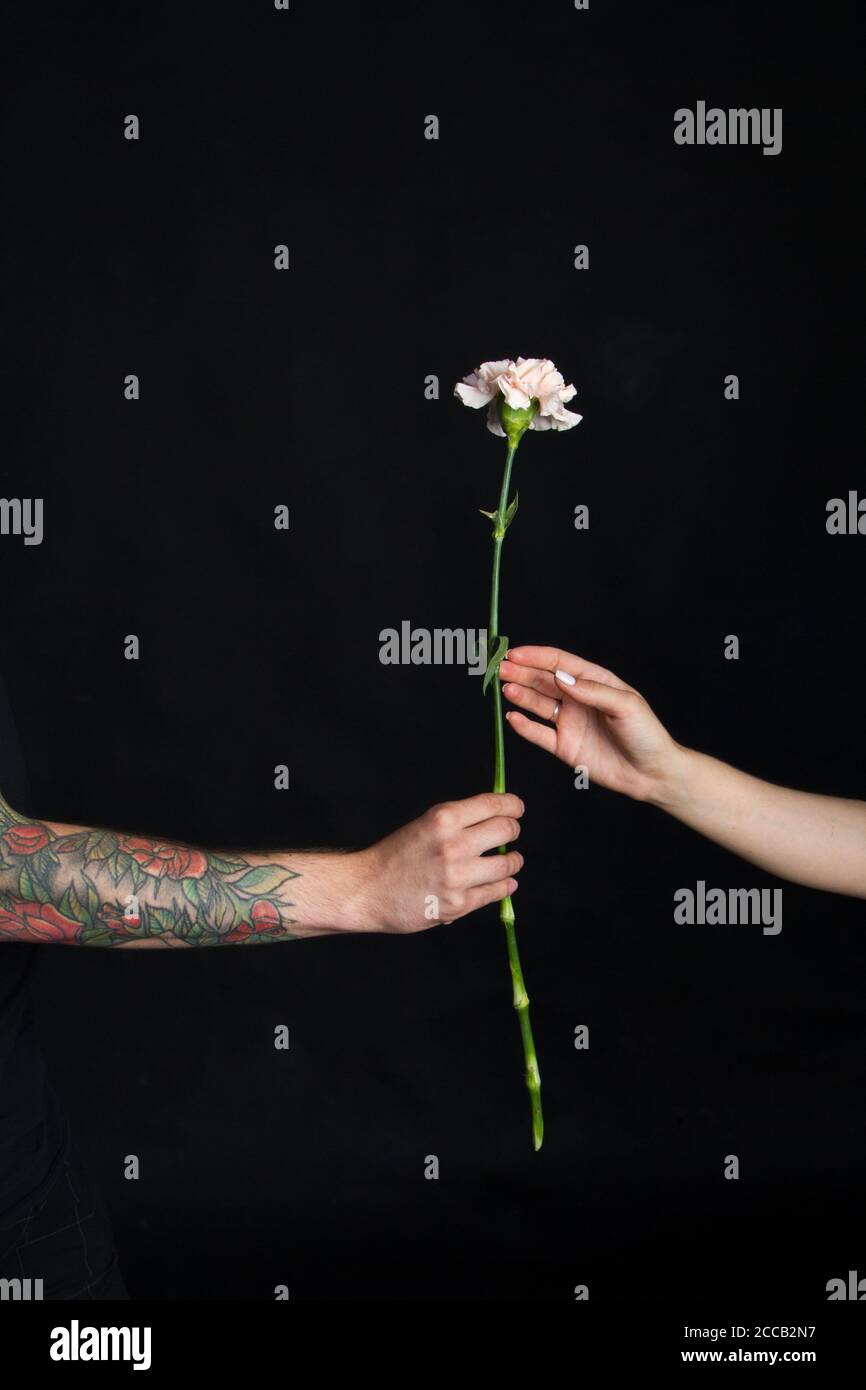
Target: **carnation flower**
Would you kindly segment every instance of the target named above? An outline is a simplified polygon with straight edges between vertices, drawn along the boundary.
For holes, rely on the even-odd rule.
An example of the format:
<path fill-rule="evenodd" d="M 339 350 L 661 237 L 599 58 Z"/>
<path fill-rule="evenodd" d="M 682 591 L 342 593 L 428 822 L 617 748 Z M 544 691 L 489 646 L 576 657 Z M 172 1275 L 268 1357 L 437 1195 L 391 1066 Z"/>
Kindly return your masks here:
<path fill-rule="evenodd" d="M 506 433 L 500 417 L 500 408 L 503 401 L 513 410 L 526 410 L 534 401 L 538 404 L 526 427 L 534 430 L 567 430 L 579 423 L 583 416 L 564 407 L 576 394 L 575 385 L 567 385 L 551 360 L 519 357 L 516 362 L 509 359 L 486 362 L 456 385 L 455 393 L 466 406 L 477 409 L 487 406 L 487 428 L 495 434 L 504 438 Z"/>
<path fill-rule="evenodd" d="M 508 637 L 499 630 L 499 599 L 501 555 L 504 538 L 517 512 L 517 494 L 510 500 L 512 466 L 523 435 L 528 431 L 567 430 L 579 423 L 582 417 L 564 408 L 576 393 L 549 359 L 519 357 L 516 362 L 506 359 L 486 362 L 455 386 L 455 395 L 467 406 L 474 409 L 487 408 L 487 426 L 490 431 L 508 441 L 497 511 L 480 510 L 492 523 L 493 563 L 485 671 L 482 694 L 492 683 L 495 762 L 493 791 L 500 794 L 506 790 L 502 700 L 497 671 L 508 647 Z M 510 895 L 500 901 L 499 914 L 505 932 L 514 1006 L 518 1013 L 525 1065 L 525 1082 L 530 1095 L 533 1143 L 536 1151 L 542 1146 L 544 1129 L 540 1075 L 529 1014 L 529 997 L 526 990 L 518 950 L 514 909 Z"/>

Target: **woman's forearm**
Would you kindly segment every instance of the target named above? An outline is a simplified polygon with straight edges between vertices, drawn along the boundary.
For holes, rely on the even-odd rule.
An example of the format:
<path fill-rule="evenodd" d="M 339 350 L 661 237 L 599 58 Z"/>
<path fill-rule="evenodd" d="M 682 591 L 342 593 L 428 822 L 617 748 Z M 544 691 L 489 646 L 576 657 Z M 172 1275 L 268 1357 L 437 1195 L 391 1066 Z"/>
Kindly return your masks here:
<path fill-rule="evenodd" d="M 866 802 L 802 792 L 770 784 L 740 771 L 716 759 L 678 746 L 649 800 L 685 824 L 747 860 L 783 878 L 819 889 L 866 898 Z"/>
<path fill-rule="evenodd" d="M 747 860 L 785 879 L 824 890 L 866 898 L 866 802 L 796 791 L 762 781 L 713 758 L 682 747 L 672 738 L 643 696 L 615 674 L 559 648 L 526 646 L 510 649 L 499 670 L 506 698 L 518 708 L 508 716 L 512 729 L 524 739 L 553 753 L 571 768 L 585 768 L 592 782 L 660 807 L 680 821 Z"/>

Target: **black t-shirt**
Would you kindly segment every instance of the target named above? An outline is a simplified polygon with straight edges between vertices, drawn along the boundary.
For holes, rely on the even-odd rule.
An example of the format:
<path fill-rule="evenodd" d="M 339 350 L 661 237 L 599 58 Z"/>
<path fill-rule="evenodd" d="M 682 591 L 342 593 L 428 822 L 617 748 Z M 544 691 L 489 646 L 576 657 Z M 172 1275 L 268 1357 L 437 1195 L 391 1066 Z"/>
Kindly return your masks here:
<path fill-rule="evenodd" d="M 29 989 L 29 980 L 38 947 L 4 940 L 0 942 L 0 1228 L 20 1218 L 49 1183 L 68 1143 L 68 1127 L 57 1098 L 47 1080 L 38 1044 Z M 0 677 L 0 790 L 9 804 L 22 814 L 31 814 L 29 787 L 22 752 L 3 683 Z"/>

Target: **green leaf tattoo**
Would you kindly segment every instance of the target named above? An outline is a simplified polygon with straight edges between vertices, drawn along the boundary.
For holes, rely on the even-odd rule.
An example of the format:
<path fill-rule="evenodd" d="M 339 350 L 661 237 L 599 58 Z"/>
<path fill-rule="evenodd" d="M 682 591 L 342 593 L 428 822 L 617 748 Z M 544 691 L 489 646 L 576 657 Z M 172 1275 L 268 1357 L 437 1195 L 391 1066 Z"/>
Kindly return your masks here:
<path fill-rule="evenodd" d="M 253 862 L 243 855 L 209 852 L 181 844 L 98 829 L 59 834 L 50 825 L 19 815 L 0 797 L 0 940 L 124 947 L 155 937 L 164 945 L 201 946 L 227 944 L 252 944 L 293 938 L 287 886 L 298 873 L 282 864 Z"/>

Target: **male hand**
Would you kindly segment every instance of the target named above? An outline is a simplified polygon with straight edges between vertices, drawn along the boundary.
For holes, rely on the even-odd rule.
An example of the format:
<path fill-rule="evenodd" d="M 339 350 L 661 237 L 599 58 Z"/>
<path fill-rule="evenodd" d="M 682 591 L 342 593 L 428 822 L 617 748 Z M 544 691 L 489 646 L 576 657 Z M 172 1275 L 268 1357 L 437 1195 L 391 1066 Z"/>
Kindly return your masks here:
<path fill-rule="evenodd" d="M 347 923 L 347 930 L 379 932 L 414 933 L 454 920 L 514 893 L 517 887 L 515 876 L 524 863 L 520 852 L 488 853 L 515 840 L 520 832 L 519 820 L 525 809 L 520 798 L 512 794 L 483 793 L 465 800 L 441 803 L 370 848 L 351 858 L 363 884 L 354 924 Z"/>

